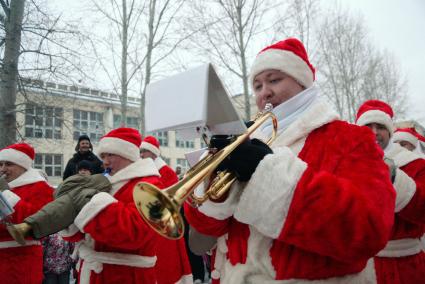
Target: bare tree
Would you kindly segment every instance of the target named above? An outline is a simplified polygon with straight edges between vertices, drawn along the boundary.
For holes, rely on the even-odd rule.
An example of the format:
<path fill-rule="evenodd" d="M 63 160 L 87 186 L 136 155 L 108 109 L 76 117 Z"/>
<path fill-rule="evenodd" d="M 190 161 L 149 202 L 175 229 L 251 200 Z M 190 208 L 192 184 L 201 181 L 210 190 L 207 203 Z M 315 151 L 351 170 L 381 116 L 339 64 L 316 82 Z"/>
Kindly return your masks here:
<path fill-rule="evenodd" d="M 331 100 L 342 117 L 350 121 L 354 121 L 356 112 L 360 104 L 369 99 L 381 99 L 391 104 L 398 115 L 403 115 L 406 101 L 406 82 L 400 74 L 400 70 L 388 53 L 379 52 L 371 43 L 368 37 L 367 30 L 361 17 L 357 17 L 350 15 L 349 11 L 343 11 L 336 9 L 327 16 L 320 27 L 318 40 L 320 44 L 319 55 L 319 82 L 325 95 Z"/>
<path fill-rule="evenodd" d="M 4 14 L 1 20 L 5 34 L 1 41 L 2 46 L 4 43 L 4 53 L 1 64 L 0 75 L 0 128 L 2 132 L 0 136 L 0 148 L 1 148 L 16 141 L 16 120 L 15 107 L 17 87 L 19 57 L 21 41 L 21 33 L 25 1 L 23 0 L 12 1 L 9 6 L 4 0 L 0 1 Z"/>
<path fill-rule="evenodd" d="M 73 74 L 79 73 L 80 75 L 85 73 L 79 67 L 79 59 L 81 55 L 76 50 L 82 50 L 78 43 L 84 42 L 77 28 L 71 24 L 62 24 L 61 16 L 53 17 L 48 10 L 45 3 L 33 0 L 29 1 L 19 0 L 15 1 L 1 1 L 3 14 L 0 18 L 1 31 L 0 46 L 1 57 L 0 62 L 1 66 L 0 73 L 1 80 L 0 91 L 0 128 L 2 132 L 0 136 L 0 147 L 14 142 L 17 138 L 16 112 L 24 110 L 16 101 L 18 91 L 24 96 L 24 104 L 32 98 L 26 91 L 27 82 L 29 77 L 48 80 L 52 78 L 56 80 L 70 81 Z M 69 47 L 69 45 L 74 45 L 75 50 Z"/>
<path fill-rule="evenodd" d="M 250 94 L 248 82 L 248 58 L 254 55 L 250 48 L 252 43 L 257 35 L 263 33 L 265 28 L 263 20 L 263 16 L 274 6 L 269 5 L 269 1 L 253 0 L 214 0 L 209 2 L 201 1 L 193 1 L 191 7 L 192 11 L 185 27 L 192 31 L 199 31 L 195 40 L 190 42 L 202 53 L 207 55 L 212 62 L 228 71 L 231 75 L 236 77 L 242 82 L 244 99 L 245 119 L 251 119 L 250 101 L 249 100 Z"/>
<path fill-rule="evenodd" d="M 140 95 L 141 99 L 141 131 L 144 132 L 145 94 L 145 90 L 152 77 L 152 70 L 163 60 L 170 56 L 184 39 L 176 30 L 175 19 L 183 4 L 183 0 L 176 1 L 166 0 L 127 1 L 123 0 L 119 3 L 115 0 L 110 0 L 107 5 L 102 1 L 93 0 L 96 10 L 100 12 L 112 27 L 105 36 L 97 38 L 93 43 L 97 59 L 113 86 L 114 91 L 121 97 L 121 125 L 125 125 L 127 118 L 127 101 L 128 95 Z M 105 50 L 109 54 L 105 57 Z M 112 65 L 107 63 L 112 61 Z"/>

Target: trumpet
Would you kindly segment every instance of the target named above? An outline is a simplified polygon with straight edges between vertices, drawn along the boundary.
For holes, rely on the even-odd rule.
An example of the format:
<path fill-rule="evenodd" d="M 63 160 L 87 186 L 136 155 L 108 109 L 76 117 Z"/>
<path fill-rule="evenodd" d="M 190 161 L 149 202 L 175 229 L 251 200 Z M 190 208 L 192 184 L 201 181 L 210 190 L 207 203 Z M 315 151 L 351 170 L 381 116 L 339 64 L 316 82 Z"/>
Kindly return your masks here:
<path fill-rule="evenodd" d="M 151 184 L 142 182 L 135 185 L 133 192 L 133 196 L 136 207 L 138 211 L 151 228 L 164 237 L 170 239 L 178 239 L 182 237 L 184 233 L 184 223 L 180 213 L 181 205 L 190 197 L 192 197 L 192 202 L 199 206 L 208 199 L 215 200 L 219 199 L 228 192 L 231 186 L 236 179 L 233 173 L 226 171 L 221 172 L 215 177 L 203 196 L 197 198 L 193 193 L 196 187 L 206 179 L 210 177 L 221 162 L 227 157 L 252 134 L 255 130 L 269 119 L 271 119 L 273 127 L 273 132 L 267 143 L 269 145 L 275 140 L 277 133 L 277 120 L 272 111 L 272 104 L 267 104 L 264 110 L 258 113 L 254 121 L 254 124 L 248 128 L 246 132 L 236 137 L 233 142 L 217 152 L 213 154 L 209 154 L 192 167 L 186 174 L 184 178 L 174 185 L 162 190 Z"/>

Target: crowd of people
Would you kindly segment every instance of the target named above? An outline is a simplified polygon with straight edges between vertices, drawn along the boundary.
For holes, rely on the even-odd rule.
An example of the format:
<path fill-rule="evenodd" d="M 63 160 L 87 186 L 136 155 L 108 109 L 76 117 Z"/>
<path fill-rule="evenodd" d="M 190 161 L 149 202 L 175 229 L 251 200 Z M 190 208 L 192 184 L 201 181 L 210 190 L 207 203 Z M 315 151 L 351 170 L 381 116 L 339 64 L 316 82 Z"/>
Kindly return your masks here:
<path fill-rule="evenodd" d="M 133 199 L 133 187 L 140 182 L 147 182 L 163 189 L 177 183 L 182 177 L 181 169 L 174 170 L 162 160 L 159 141 L 153 136 L 142 137 L 136 129 L 122 127 L 112 130 L 100 139 L 95 154 L 89 136 L 79 137 L 74 156 L 66 166 L 63 183 L 56 189 L 49 186 L 45 177 L 32 167 L 35 154 L 33 147 L 25 143 L 17 143 L 0 150 L 0 192 L 15 211 L 0 226 L 0 273 L 3 283 L 68 283 L 72 275 L 81 283 L 202 283 L 208 274 L 213 284 L 276 283 L 375 283 L 384 284 L 425 283 L 425 249 L 421 239 L 425 232 L 425 158 L 422 148 L 425 138 L 412 128 L 395 129 L 393 110 L 388 103 L 378 100 L 367 100 L 359 107 L 354 124 L 341 120 L 329 103 L 322 97 L 315 83 L 315 70 L 302 43 L 298 39 L 290 38 L 266 47 L 257 55 L 251 68 L 250 81 L 259 111 L 271 104 L 278 122 L 276 139 L 271 144 L 265 144 L 274 129 L 271 120 L 260 126 L 249 139 L 237 147 L 217 168 L 232 171 L 238 180 L 220 200 L 208 200 L 198 207 L 186 202 L 182 211 L 189 228 L 182 239 L 171 240 L 156 234 L 140 216 Z M 224 148 L 231 140 L 217 135 L 211 148 Z M 195 189 L 195 195 L 203 194 L 214 176 Z"/>

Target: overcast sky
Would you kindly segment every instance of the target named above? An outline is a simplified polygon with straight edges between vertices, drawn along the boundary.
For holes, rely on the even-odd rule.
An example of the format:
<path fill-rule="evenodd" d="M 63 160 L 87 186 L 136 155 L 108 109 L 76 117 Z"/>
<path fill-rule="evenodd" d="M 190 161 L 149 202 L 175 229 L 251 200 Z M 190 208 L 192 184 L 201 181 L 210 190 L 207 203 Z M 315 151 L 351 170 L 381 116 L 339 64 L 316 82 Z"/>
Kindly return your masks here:
<path fill-rule="evenodd" d="M 409 106 L 407 114 L 407 119 L 415 119 L 420 121 L 425 127 L 425 14 L 425 0 L 339 0 L 343 7 L 348 7 L 352 12 L 362 14 L 365 21 L 365 25 L 370 33 L 370 37 L 374 44 L 380 49 L 385 49 L 392 53 L 399 64 L 402 73 L 408 79 L 409 91 Z M 59 1 L 52 1 L 48 4 L 63 11 L 65 7 L 70 10 L 79 10 L 85 5 L 84 1 L 70 1 L 63 0 Z M 334 5 L 336 0 L 321 0 L 320 3 L 322 7 Z"/>
<path fill-rule="evenodd" d="M 425 1 L 420 0 L 343 0 L 340 2 L 354 12 L 359 12 L 364 15 L 365 23 L 369 29 L 371 38 L 377 47 L 385 49 L 393 53 L 396 59 L 401 64 L 401 70 L 408 80 L 409 88 L 409 108 L 407 114 L 407 118 L 420 120 L 421 124 L 425 127 Z M 331 3 L 334 1 L 329 1 L 323 0 L 322 3 Z"/>

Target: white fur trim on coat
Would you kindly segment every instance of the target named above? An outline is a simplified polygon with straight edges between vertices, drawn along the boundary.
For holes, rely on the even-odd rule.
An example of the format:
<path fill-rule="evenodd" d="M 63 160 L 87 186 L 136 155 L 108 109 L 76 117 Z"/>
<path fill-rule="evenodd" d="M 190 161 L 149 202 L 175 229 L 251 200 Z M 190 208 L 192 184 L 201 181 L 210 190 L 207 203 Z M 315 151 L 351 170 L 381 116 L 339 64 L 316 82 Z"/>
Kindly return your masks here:
<path fill-rule="evenodd" d="M 207 216 L 214 218 L 218 220 L 224 220 L 232 216 L 234 212 L 240 195 L 241 189 L 241 183 L 236 182 L 232 186 L 229 192 L 229 196 L 224 202 L 218 203 L 208 200 L 201 205 L 198 210 Z M 199 196 L 203 195 L 205 183 L 203 183 L 196 189 L 195 194 Z"/>
<path fill-rule="evenodd" d="M 297 183 L 306 169 L 308 165 L 296 156 L 288 147 L 277 148 L 274 154 L 270 154 L 265 156 L 258 166 L 252 177 L 243 191 L 234 215 L 236 219 L 243 223 L 252 225 L 262 233 L 274 239 L 278 237 L 284 225 Z"/>
<path fill-rule="evenodd" d="M 71 237 L 75 235 L 75 234 L 79 232 L 79 228 L 74 224 L 69 225 L 67 228 L 60 231 L 57 233 L 62 237 Z"/>
<path fill-rule="evenodd" d="M 147 150 L 151 152 L 157 156 L 161 155 L 160 154 L 160 149 L 159 149 L 153 145 L 144 141 L 141 144 L 140 150 L 141 149 Z"/>
<path fill-rule="evenodd" d="M 9 148 L 1 151 L 0 152 L 0 161 L 8 161 L 18 165 L 26 169 L 32 168 L 31 167 L 33 161 L 29 156 L 22 152 L 11 148 Z"/>
<path fill-rule="evenodd" d="M 423 156 L 418 153 L 410 151 L 403 147 L 397 143 L 392 143 L 392 144 L 388 146 L 385 150 L 385 157 L 387 157 L 393 160 L 397 167 L 402 167 L 418 159 L 423 159 Z"/>
<path fill-rule="evenodd" d="M 29 169 L 17 178 L 9 183 L 8 184 L 11 189 L 22 186 L 30 184 L 41 181 L 45 181 L 44 177 L 42 177 L 39 171 L 35 169 L 31 168 L 29 168 Z"/>
<path fill-rule="evenodd" d="M 394 133 L 393 140 L 395 142 L 406 141 L 410 143 L 414 146 L 416 147 L 417 146 L 418 138 L 413 135 L 410 133 L 402 131 L 398 131 Z"/>
<path fill-rule="evenodd" d="M 377 255 L 379 257 L 404 257 L 414 255 L 420 253 L 422 250 L 422 244 L 420 239 L 419 239 L 405 238 L 407 239 L 391 240 L 389 241 L 384 249 L 380 251 Z"/>
<path fill-rule="evenodd" d="M 109 194 L 105 192 L 100 192 L 95 194 L 88 203 L 84 205 L 80 212 L 78 214 L 73 223 L 80 229 L 80 231 L 84 232 L 84 228 L 86 224 L 94 218 L 104 209 L 108 206 L 113 203 L 118 202 L 114 197 Z"/>
<path fill-rule="evenodd" d="M 160 157 L 157 157 L 154 161 L 156 168 L 159 170 L 165 166 L 167 166 L 167 165 L 164 160 Z"/>
<path fill-rule="evenodd" d="M 410 201 L 414 195 L 416 191 L 416 184 L 414 180 L 410 177 L 403 171 L 397 168 L 394 184 L 393 184 L 396 191 L 396 201 L 395 212 L 400 212 Z"/>
<path fill-rule="evenodd" d="M 389 131 L 391 136 L 393 135 L 394 131 L 394 125 L 392 120 L 390 116 L 386 113 L 382 111 L 378 110 L 370 110 L 365 112 L 360 116 L 356 122 L 357 125 L 364 126 L 371 123 L 376 123 L 384 125 L 388 130 Z"/>
<path fill-rule="evenodd" d="M 254 79 L 257 75 L 266 70 L 273 69 L 281 71 L 293 78 L 303 86 L 307 88 L 311 87 L 313 83 L 314 79 L 313 72 L 304 60 L 299 57 L 292 52 L 283 50 L 272 49 L 268 49 L 258 54 L 251 68 L 250 79 L 251 86 L 253 86 Z"/>
<path fill-rule="evenodd" d="M 13 209 L 15 206 L 21 199 L 18 195 L 14 193 L 10 190 L 4 190 L 2 193 L 2 194 L 6 200 L 10 205 Z"/>
<path fill-rule="evenodd" d="M 132 143 L 122 139 L 111 137 L 105 137 L 100 140 L 96 153 L 100 156 L 103 153 L 108 153 L 118 155 L 122 157 L 126 158 L 132 161 L 137 161 L 140 157 L 139 147 Z"/>

